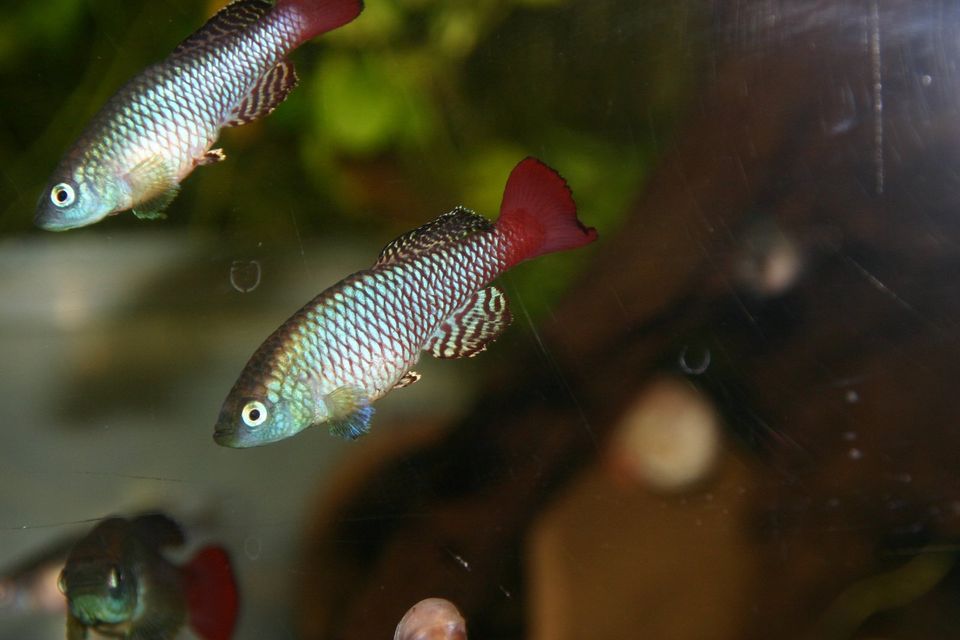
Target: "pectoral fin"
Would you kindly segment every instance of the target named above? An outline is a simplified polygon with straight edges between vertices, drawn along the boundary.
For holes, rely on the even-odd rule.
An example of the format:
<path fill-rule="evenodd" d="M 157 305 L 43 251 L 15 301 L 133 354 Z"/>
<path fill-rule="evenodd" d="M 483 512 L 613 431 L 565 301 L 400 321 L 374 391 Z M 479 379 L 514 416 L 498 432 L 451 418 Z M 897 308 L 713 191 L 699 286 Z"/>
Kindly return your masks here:
<path fill-rule="evenodd" d="M 512 318 L 505 295 L 494 285 L 478 292 L 465 304 L 440 325 L 425 345 L 425 349 L 438 358 L 454 358 L 471 357 L 480 353 L 508 327 Z"/>
<path fill-rule="evenodd" d="M 355 387 L 345 386 L 337 389 L 326 396 L 325 401 L 329 412 L 328 425 L 331 434 L 349 440 L 354 440 L 367 433 L 370 428 L 370 423 L 374 410 L 370 403 L 366 393 L 361 389 Z"/>
<path fill-rule="evenodd" d="M 176 196 L 179 190 L 176 173 L 169 163 L 162 156 L 154 155 L 142 161 L 131 169 L 126 175 L 126 179 L 131 189 L 135 203 L 133 207 L 134 214 L 140 219 L 155 219 L 164 217 L 162 212 Z"/>

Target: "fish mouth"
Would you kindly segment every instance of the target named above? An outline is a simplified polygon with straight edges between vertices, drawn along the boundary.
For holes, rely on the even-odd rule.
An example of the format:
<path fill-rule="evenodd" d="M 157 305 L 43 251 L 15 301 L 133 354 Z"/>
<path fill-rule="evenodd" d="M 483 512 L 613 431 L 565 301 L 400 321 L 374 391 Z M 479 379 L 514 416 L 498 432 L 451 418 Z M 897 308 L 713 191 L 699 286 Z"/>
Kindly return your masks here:
<path fill-rule="evenodd" d="M 100 218 L 73 219 L 59 215 L 54 215 L 48 210 L 42 208 L 35 213 L 34 220 L 35 226 L 47 231 L 52 231 L 57 232 L 69 230 L 89 225 L 99 221 Z"/>
<path fill-rule="evenodd" d="M 63 219 L 52 216 L 43 208 L 39 208 L 35 213 L 33 221 L 36 227 L 49 231 L 62 231 L 72 228 L 69 222 Z"/>
<path fill-rule="evenodd" d="M 234 429 L 227 427 L 216 427 L 214 431 L 213 438 L 217 445 L 233 448 L 248 448 L 256 445 L 258 443 L 247 441 L 241 437 Z"/>
<path fill-rule="evenodd" d="M 40 228 L 47 231 L 60 232 L 70 230 L 83 225 L 76 225 L 61 221 L 46 220 L 42 220 L 40 216 L 35 217 L 35 225 Z"/>

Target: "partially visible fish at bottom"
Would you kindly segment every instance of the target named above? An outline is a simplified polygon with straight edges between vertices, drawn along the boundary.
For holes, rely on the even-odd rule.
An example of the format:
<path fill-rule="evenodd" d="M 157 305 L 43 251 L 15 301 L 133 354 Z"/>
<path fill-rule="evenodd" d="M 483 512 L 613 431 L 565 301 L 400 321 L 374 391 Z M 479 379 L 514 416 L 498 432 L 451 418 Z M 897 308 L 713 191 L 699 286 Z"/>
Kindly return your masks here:
<path fill-rule="evenodd" d="M 114 517 L 103 520 L 71 549 L 59 579 L 59 587 L 67 601 L 67 640 L 85 640 L 91 629 L 108 636 L 161 640 L 175 637 L 186 624 L 203 640 L 229 640 L 233 634 L 239 603 L 236 585 L 228 555 L 222 547 L 210 546 L 202 548 L 185 565 L 177 566 L 164 557 L 163 550 L 184 545 L 185 537 L 178 524 L 163 514 L 149 514 L 130 519 Z"/>

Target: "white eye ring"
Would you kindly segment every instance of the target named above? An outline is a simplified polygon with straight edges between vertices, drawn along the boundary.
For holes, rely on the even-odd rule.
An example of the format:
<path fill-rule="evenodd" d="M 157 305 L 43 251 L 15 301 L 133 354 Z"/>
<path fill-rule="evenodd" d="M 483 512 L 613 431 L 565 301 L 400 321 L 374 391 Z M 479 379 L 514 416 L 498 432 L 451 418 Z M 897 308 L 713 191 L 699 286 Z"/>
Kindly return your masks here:
<path fill-rule="evenodd" d="M 59 183 L 52 188 L 50 194 L 51 202 L 56 206 L 61 208 L 69 206 L 74 203 L 76 196 L 74 189 L 69 183 Z"/>
<path fill-rule="evenodd" d="M 267 418 L 267 409 L 263 403 L 255 400 L 247 403 L 242 410 L 242 418 L 244 423 L 249 427 L 256 427 L 264 423 Z"/>

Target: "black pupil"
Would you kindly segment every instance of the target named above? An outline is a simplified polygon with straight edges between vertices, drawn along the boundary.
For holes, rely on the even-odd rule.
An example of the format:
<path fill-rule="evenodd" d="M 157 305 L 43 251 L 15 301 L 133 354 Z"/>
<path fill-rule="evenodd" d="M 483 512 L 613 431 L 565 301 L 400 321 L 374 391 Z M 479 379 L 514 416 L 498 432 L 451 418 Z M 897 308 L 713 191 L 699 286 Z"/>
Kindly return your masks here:
<path fill-rule="evenodd" d="M 260 417 L 260 411 L 255 408 L 250 410 L 249 415 L 251 421 L 257 421 Z"/>
<path fill-rule="evenodd" d="M 68 198 L 68 194 L 66 189 L 61 188 L 57 190 L 56 198 L 58 202 L 65 202 Z"/>

